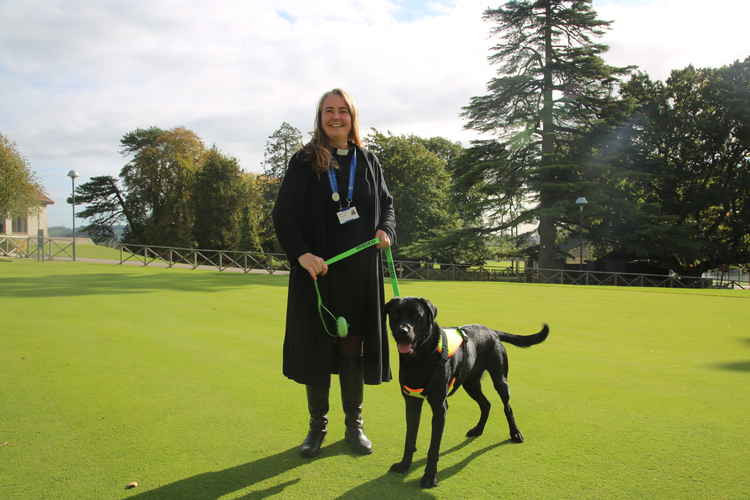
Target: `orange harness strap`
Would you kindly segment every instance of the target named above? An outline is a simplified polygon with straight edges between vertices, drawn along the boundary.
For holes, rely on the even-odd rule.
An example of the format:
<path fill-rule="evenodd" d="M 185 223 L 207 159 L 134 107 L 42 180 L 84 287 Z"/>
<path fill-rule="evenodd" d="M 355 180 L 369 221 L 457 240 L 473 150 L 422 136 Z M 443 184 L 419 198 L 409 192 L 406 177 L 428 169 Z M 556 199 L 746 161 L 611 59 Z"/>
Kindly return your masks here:
<path fill-rule="evenodd" d="M 465 340 L 465 333 L 459 328 L 447 328 L 443 330 L 447 341 L 447 357 L 449 358 L 453 356 L 463 344 Z M 402 392 L 408 396 L 423 398 L 425 397 L 423 393 L 424 388 L 412 388 L 406 385 L 402 385 Z M 436 351 L 442 354 L 443 350 L 443 346 L 442 335 L 438 338 L 438 343 Z M 447 390 L 449 394 L 455 383 L 456 379 L 454 376 L 450 381 Z"/>
<path fill-rule="evenodd" d="M 421 398 L 425 398 L 424 393 L 423 395 L 424 388 L 411 388 L 407 385 L 403 385 L 402 390 L 405 395 L 415 397 Z M 450 392 L 454 385 L 456 379 L 454 376 L 450 381 L 448 388 L 448 392 Z"/>

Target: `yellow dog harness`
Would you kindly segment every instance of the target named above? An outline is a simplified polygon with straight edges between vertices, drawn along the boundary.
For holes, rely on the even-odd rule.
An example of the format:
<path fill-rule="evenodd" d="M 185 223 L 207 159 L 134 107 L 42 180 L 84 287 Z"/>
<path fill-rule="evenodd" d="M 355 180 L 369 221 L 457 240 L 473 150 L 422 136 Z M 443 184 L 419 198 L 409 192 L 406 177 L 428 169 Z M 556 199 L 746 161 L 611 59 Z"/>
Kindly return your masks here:
<path fill-rule="evenodd" d="M 465 333 L 459 328 L 446 328 L 442 330 L 444 334 L 439 336 L 436 351 L 442 354 L 445 348 L 446 351 L 444 360 L 453 357 L 465 341 Z M 405 395 L 415 397 L 424 398 L 424 388 L 412 388 L 406 385 L 402 385 L 402 390 Z M 455 383 L 456 379 L 454 376 L 450 381 L 447 388 L 447 392 L 450 392 Z"/>

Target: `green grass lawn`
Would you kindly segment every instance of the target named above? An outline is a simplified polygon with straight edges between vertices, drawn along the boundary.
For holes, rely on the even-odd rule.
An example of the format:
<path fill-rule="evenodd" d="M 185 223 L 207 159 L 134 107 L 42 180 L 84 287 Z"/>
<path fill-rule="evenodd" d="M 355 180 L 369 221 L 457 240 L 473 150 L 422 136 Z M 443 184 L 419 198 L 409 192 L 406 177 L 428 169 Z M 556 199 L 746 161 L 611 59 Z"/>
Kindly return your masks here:
<path fill-rule="evenodd" d="M 110 259 L 120 260 L 120 251 L 119 249 L 102 246 L 91 243 L 76 244 L 76 257 L 98 259 L 105 259 L 112 260 Z"/>
<path fill-rule="evenodd" d="M 93 259 L 120 260 L 120 250 L 101 245 L 97 245 L 87 238 L 76 239 L 76 258 L 82 258 Z M 45 259 L 52 255 L 52 260 L 68 260 L 72 257 L 73 247 L 70 239 L 51 239 L 44 245 L 45 253 Z M 32 259 L 36 260 L 36 254 L 32 253 Z"/>
<path fill-rule="evenodd" d="M 401 282 L 402 294 L 427 296 L 439 307 L 438 319 L 444 326 L 475 322 L 518 333 L 532 333 L 545 321 L 552 329 L 547 343 L 525 350 L 509 346 L 512 404 L 526 443 L 510 444 L 499 398 L 484 384 L 494 408 L 484 436 L 468 441 L 463 435 L 479 417 L 475 404 L 461 391 L 451 398 L 442 450 L 438 488 L 422 491 L 418 486 L 429 438 L 430 411 L 424 411 L 415 466 L 406 477 L 386 472 L 401 455 L 404 429 L 402 400 L 396 382 L 365 388 L 365 428 L 376 449 L 371 457 L 352 456 L 343 442 L 343 420 L 336 381 L 332 390 L 329 435 L 320 458 L 309 461 L 298 457 L 296 448 L 306 433 L 307 418 L 303 387 L 287 380 L 280 373 L 286 277 L 82 263 L 0 261 L 0 499 L 67 499 L 366 498 L 594 498 L 747 498 L 750 487 L 750 427 L 750 292 L 457 282 Z M 141 483 L 137 489 L 123 489 L 131 480 Z"/>

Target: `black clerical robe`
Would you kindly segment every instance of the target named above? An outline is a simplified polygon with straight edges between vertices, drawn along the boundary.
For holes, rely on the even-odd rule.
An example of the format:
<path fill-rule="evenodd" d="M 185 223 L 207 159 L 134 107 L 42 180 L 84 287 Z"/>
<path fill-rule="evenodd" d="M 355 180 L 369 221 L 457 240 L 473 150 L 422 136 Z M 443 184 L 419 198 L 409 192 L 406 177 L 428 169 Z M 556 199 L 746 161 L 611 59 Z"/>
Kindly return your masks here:
<path fill-rule="evenodd" d="M 290 161 L 273 212 L 273 219 L 277 236 L 291 265 L 283 352 L 283 374 L 301 384 L 324 384 L 332 373 L 338 373 L 337 341 L 326 335 L 322 328 L 316 305 L 317 301 L 311 277 L 298 263 L 297 258 L 308 251 L 326 260 L 344 249 L 353 241 L 362 242 L 372 238 L 378 228 L 384 230 L 394 244 L 396 239 L 393 200 L 385 183 L 381 166 L 375 155 L 361 148 L 356 148 L 357 160 L 353 203 L 361 215 L 360 219 L 341 228 L 335 215 L 341 202 L 333 202 L 330 181 L 325 173 L 318 175 L 312 170 L 312 155 L 304 150 L 295 154 Z M 350 335 L 363 336 L 364 382 L 370 385 L 391 380 L 388 350 L 388 336 L 383 309 L 384 304 L 383 273 L 378 249 L 371 247 L 354 256 L 331 265 L 326 276 L 317 278 L 324 304 L 337 315 L 343 315 L 350 324 Z M 348 162 L 337 171 L 341 201 L 347 198 Z"/>

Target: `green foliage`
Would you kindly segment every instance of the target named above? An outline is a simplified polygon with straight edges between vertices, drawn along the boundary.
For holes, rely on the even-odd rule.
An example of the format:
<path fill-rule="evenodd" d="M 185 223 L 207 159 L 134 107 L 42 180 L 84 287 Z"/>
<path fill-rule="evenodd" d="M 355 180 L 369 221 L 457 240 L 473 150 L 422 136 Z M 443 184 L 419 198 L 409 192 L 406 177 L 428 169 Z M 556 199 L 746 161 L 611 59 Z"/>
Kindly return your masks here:
<path fill-rule="evenodd" d="M 195 175 L 200 165 L 204 151 L 203 143 L 195 133 L 182 127 L 166 131 L 152 128 L 140 129 L 125 135 L 122 140 L 123 154 L 132 155 L 132 159 L 121 170 L 120 176 L 128 193 L 128 202 L 133 202 L 133 209 L 139 219 L 143 221 L 142 234 L 129 234 L 130 241 L 137 237 L 139 243 L 152 244 L 164 244 L 183 247 L 192 247 L 194 242 L 192 233 L 194 218 L 193 206 L 190 199 Z"/>
<path fill-rule="evenodd" d="M 717 69 L 696 69 L 692 67 L 674 71 L 666 82 L 653 82 L 644 74 L 635 77 L 622 88 L 623 100 L 630 109 L 627 119 L 611 130 L 611 135 L 600 138 L 599 159 L 603 162 L 591 170 L 591 180 L 599 192 L 592 192 L 592 218 L 590 222 L 590 239 L 596 242 L 601 251 L 613 251 L 624 256 L 645 259 L 681 273 L 694 275 L 718 266 L 750 261 L 750 155 L 750 57 L 744 61 Z"/>
<path fill-rule="evenodd" d="M 482 215 L 467 204 L 463 193 L 455 183 L 465 151 L 461 144 L 440 137 L 422 138 L 412 135 L 395 136 L 374 131 L 366 137 L 368 148 L 377 154 L 383 166 L 386 179 L 396 207 L 398 226 L 398 250 L 400 257 L 449 263 L 482 264 L 488 256 L 485 231 L 481 230 Z"/>
<path fill-rule="evenodd" d="M 264 204 L 263 189 L 260 184 L 260 176 L 250 173 L 244 173 L 242 179 L 242 195 L 244 202 L 241 210 L 240 233 L 240 241 L 239 250 L 260 252 L 264 250 L 263 242 L 264 236 L 269 229 L 266 217 L 267 217 Z M 270 236 L 275 240 L 274 234 Z"/>
<path fill-rule="evenodd" d="M 93 177 L 76 188 L 76 201 L 86 205 L 80 216 L 92 220 L 86 230 L 97 240 L 109 239 L 114 236 L 113 226 L 125 220 L 128 224 L 123 239 L 132 243 L 186 247 L 193 247 L 194 207 L 192 201 L 192 192 L 195 175 L 202 163 L 204 155 L 203 143 L 194 132 L 183 128 L 177 128 L 167 131 L 154 127 L 147 129 L 137 129 L 124 135 L 121 141 L 121 153 L 132 158 L 121 170 L 118 179 L 110 176 Z"/>
<path fill-rule="evenodd" d="M 607 66 L 600 57 L 607 49 L 605 45 L 592 42 L 593 37 L 601 36 L 610 23 L 598 20 L 589 0 L 508 1 L 504 6 L 484 11 L 484 19 L 493 23 L 492 34 L 500 38 L 488 59 L 499 66 L 496 76 L 487 85 L 488 94 L 472 98 L 462 114 L 468 120 L 465 127 L 499 136 L 499 144 L 494 148 L 486 142 L 477 143 L 479 160 L 492 162 L 486 168 L 478 167 L 462 181 L 465 191 L 477 186 L 473 194 L 486 200 L 475 200 L 486 205 L 495 200 L 500 206 L 496 215 L 508 213 L 508 207 L 519 200 L 536 202 L 537 206 L 513 216 L 515 220 L 539 220 L 540 266 L 559 267 L 562 256 L 557 247 L 557 230 L 567 206 L 580 194 L 576 185 L 579 173 L 570 158 L 571 144 L 596 121 L 609 104 L 617 78 L 631 69 Z M 508 180 L 514 192 L 502 186 L 492 189 L 490 184 Z M 484 176 L 493 171 L 495 176 Z"/>
<path fill-rule="evenodd" d="M 76 201 L 86 206 L 80 215 L 91 222 L 85 229 L 97 242 L 114 237 L 114 226 L 125 221 L 127 225 L 123 240 L 133 243 L 185 247 L 198 246 L 213 249 L 235 249 L 260 251 L 264 249 L 264 238 L 275 239 L 267 221 L 267 202 L 263 195 L 266 190 L 258 175 L 243 174 L 236 159 L 227 157 L 215 147 L 205 152 L 201 139 L 191 131 L 180 128 L 167 131 L 155 128 L 140 129 L 127 133 L 121 141 L 121 153 L 132 158 L 121 170 L 119 179 L 110 176 L 92 177 L 90 181 L 76 187 Z"/>
<path fill-rule="evenodd" d="M 440 159 L 444 161 L 449 172 L 453 172 L 455 169 L 455 162 L 462 156 L 464 149 L 460 143 L 451 141 L 442 137 L 432 137 L 430 138 L 419 138 L 419 140 L 426 149 L 437 155 Z"/>
<path fill-rule="evenodd" d="M 268 138 L 266 142 L 264 151 L 263 172 L 266 176 L 277 179 L 282 179 L 288 166 L 289 161 L 294 153 L 303 147 L 302 138 L 302 133 L 296 128 L 284 121 L 280 127 L 273 132 Z"/>
<path fill-rule="evenodd" d="M 126 194 L 122 192 L 117 179 L 111 176 L 96 176 L 90 178 L 89 182 L 78 185 L 75 192 L 76 204 L 85 205 L 84 209 L 79 211 L 77 215 L 81 218 L 89 219 L 89 224 L 82 229 L 96 242 L 102 242 L 114 239 L 115 235 L 113 227 L 120 222 L 123 218 L 127 220 L 129 226 L 139 228 L 140 220 L 136 218 L 136 214 L 130 213 L 126 199 Z M 70 196 L 67 203 L 72 203 Z"/>
<path fill-rule="evenodd" d="M 423 139 L 413 136 L 400 136 L 386 135 L 374 130 L 366 138 L 368 148 L 377 155 L 382 164 L 387 185 L 393 197 L 397 216 L 398 252 L 402 258 L 427 259 L 448 262 L 476 261 L 482 258 L 483 244 L 470 232 L 463 231 L 464 226 L 453 206 L 451 194 L 452 180 L 445 158 L 456 158 L 460 153 L 460 147 L 441 138 Z M 431 151 L 430 146 L 439 153 Z"/>
<path fill-rule="evenodd" d="M 530 220 L 529 212 L 520 212 L 519 207 L 522 200 L 529 195 L 528 189 L 518 168 L 512 168 L 510 164 L 509 153 L 504 145 L 494 140 L 474 141 L 455 162 L 453 195 L 458 209 L 465 218 L 477 220 L 481 222 L 481 231 L 489 233 L 503 230 Z"/>
<path fill-rule="evenodd" d="M 260 188 L 263 199 L 259 207 L 262 212 L 264 221 L 271 221 L 271 213 L 277 197 L 281 182 L 286 172 L 289 162 L 294 154 L 303 147 L 303 139 L 301 131 L 284 121 L 268 138 L 265 145 L 263 166 L 263 178 L 257 178 L 255 185 Z M 261 245 L 266 251 L 275 252 L 283 252 L 277 240 L 273 229 L 273 225 L 268 223 L 258 226 L 258 237 Z"/>
<path fill-rule="evenodd" d="M 415 136 L 400 136 L 386 135 L 374 130 L 366 138 L 368 149 L 377 155 L 382 165 L 387 185 L 394 199 L 394 204 L 397 215 L 399 246 L 402 251 L 411 244 L 430 235 L 433 230 L 448 223 L 450 216 L 446 209 L 449 197 L 450 177 L 445 167 L 445 162 L 428 150 Z"/>
<path fill-rule="evenodd" d="M 274 227 L 271 221 L 271 213 L 276 200 L 276 196 L 280 187 L 281 180 L 263 175 L 256 176 L 252 183 L 260 197 L 252 199 L 256 210 L 257 217 L 251 218 L 252 219 L 259 243 L 264 251 L 276 253 L 284 253 L 276 237 Z"/>
<path fill-rule="evenodd" d="M 242 210 L 245 205 L 241 170 L 236 159 L 226 157 L 214 147 L 206 153 L 196 175 L 192 196 L 195 219 L 193 227 L 193 234 L 198 247 L 206 249 L 238 249 L 241 237 L 240 228 L 242 220 Z"/>
<path fill-rule="evenodd" d="M 18 216 L 24 216 L 32 209 L 40 206 L 40 197 L 43 193 L 43 189 L 36 179 L 27 161 L 17 149 L 15 144 L 0 133 L 0 218 L 4 219 L 7 215 Z"/>

